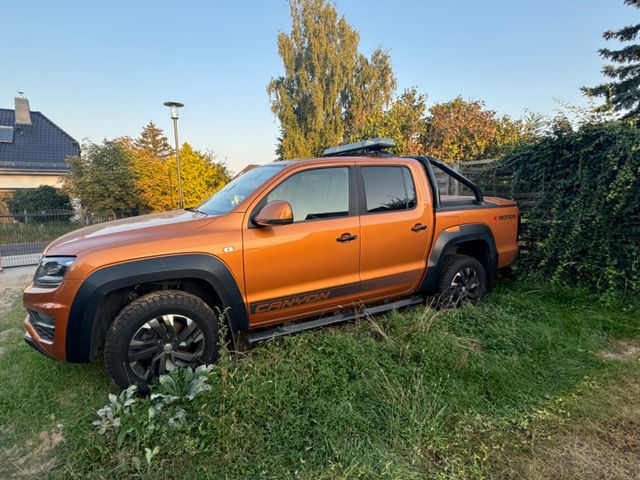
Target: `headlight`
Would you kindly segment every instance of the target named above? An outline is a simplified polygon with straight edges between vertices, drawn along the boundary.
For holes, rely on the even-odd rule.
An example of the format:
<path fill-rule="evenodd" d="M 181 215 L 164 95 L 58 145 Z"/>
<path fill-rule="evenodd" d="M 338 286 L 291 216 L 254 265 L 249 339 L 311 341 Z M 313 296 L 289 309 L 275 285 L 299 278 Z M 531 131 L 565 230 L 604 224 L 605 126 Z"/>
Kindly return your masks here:
<path fill-rule="evenodd" d="M 39 264 L 34 277 L 34 284 L 40 287 L 54 288 L 60 285 L 67 270 L 75 260 L 76 257 L 43 257 Z"/>

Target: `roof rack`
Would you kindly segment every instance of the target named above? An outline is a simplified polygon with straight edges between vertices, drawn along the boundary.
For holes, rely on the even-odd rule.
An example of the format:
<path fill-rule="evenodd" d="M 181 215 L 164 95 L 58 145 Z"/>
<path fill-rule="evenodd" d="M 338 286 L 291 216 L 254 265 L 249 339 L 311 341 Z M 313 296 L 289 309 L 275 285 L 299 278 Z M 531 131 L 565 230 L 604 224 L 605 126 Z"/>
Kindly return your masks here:
<path fill-rule="evenodd" d="M 336 156 L 357 155 L 369 154 L 375 152 L 380 152 L 386 149 L 395 147 L 395 143 L 393 139 L 389 138 L 373 138 L 354 143 L 342 145 L 325 149 L 323 153 L 324 157 Z"/>

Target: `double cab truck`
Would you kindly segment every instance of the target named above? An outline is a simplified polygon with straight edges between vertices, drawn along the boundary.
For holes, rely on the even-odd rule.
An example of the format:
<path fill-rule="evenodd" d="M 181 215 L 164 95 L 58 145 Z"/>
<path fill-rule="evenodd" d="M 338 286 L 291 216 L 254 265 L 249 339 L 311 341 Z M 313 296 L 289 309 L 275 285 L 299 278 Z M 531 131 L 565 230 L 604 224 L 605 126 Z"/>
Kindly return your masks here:
<path fill-rule="evenodd" d="M 225 321 L 235 346 L 252 344 L 274 337 L 353 319 L 360 313 L 372 314 L 420 303 L 436 294 L 453 301 L 477 300 L 491 290 L 498 269 L 512 263 L 518 255 L 518 206 L 511 200 L 483 196 L 477 186 L 444 163 L 427 156 L 395 157 L 385 151 L 394 145 L 390 139 L 375 139 L 328 149 L 322 158 L 276 162 L 255 168 L 234 179 L 197 208 L 159 213 L 89 226 L 60 237 L 46 248 L 31 284 L 24 291 L 26 342 L 47 357 L 68 362 L 87 362 L 103 351 L 107 370 L 115 382 L 123 388 L 135 383 L 143 390 L 158 376 L 177 367 L 215 363 L 218 353 L 220 324 Z M 470 195 L 444 196 L 439 190 L 436 172 L 452 177 Z"/>

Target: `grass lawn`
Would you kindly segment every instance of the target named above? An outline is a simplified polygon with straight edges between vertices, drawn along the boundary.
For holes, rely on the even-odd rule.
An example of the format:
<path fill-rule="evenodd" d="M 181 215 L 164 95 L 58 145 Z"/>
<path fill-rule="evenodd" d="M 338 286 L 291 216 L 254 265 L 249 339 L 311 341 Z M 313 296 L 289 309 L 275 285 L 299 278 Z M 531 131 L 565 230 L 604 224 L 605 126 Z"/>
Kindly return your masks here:
<path fill-rule="evenodd" d="M 159 397 L 138 399 L 118 413 L 120 426 L 106 425 L 104 435 L 92 424 L 109 393 L 118 393 L 107 377 L 100 360 L 91 365 L 68 365 L 51 361 L 30 350 L 21 340 L 23 311 L 18 305 L 0 319 L 0 477 L 39 475 L 51 478 L 450 478 L 639 478 L 640 466 L 640 311 L 637 306 L 608 305 L 583 292 L 524 282 L 502 281 L 497 289 L 482 305 L 441 312 L 416 308 L 350 324 L 284 338 L 223 360 L 204 378 L 212 389 L 187 397 L 194 383 L 181 371 L 155 390 Z"/>

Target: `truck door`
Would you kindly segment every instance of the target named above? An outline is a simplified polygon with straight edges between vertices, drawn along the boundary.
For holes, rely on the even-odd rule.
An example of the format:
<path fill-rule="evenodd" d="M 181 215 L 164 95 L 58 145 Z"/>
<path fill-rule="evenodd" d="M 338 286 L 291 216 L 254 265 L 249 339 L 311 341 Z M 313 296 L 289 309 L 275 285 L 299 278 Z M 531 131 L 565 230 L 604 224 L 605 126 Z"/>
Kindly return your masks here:
<path fill-rule="evenodd" d="M 262 198 L 252 210 L 274 200 L 285 200 L 291 205 L 294 216 L 294 223 L 265 227 L 245 226 L 243 235 L 246 295 L 249 306 L 250 322 L 252 326 L 305 316 L 336 306 L 357 301 L 359 290 L 359 256 L 360 235 L 359 218 L 352 195 L 354 189 L 353 169 L 346 161 L 334 166 L 309 168 L 294 172 L 283 180 Z"/>
<path fill-rule="evenodd" d="M 408 163 L 391 165 L 375 164 L 359 166 L 361 195 L 360 217 L 361 229 L 361 299 L 366 300 L 408 294 L 417 288 L 425 270 L 434 227 L 434 216 L 430 192 L 425 173 L 419 164 Z"/>

